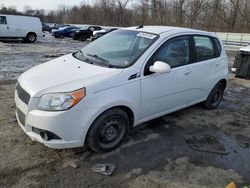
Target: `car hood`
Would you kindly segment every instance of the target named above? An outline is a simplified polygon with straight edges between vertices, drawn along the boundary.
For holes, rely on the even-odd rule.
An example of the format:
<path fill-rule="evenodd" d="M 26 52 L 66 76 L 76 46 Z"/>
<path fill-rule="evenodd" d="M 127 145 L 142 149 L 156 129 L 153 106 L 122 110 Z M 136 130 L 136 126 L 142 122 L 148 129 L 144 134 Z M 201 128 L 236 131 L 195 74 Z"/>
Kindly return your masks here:
<path fill-rule="evenodd" d="M 102 80 L 107 79 L 113 76 L 122 72 L 122 69 L 118 69 L 102 67 L 86 63 L 75 58 L 70 54 L 69 54 L 40 65 L 34 67 L 23 73 L 18 79 L 19 84 L 33 97 L 39 97 L 45 93 L 60 92 L 67 92 L 76 90 L 83 87 L 87 87 L 87 86 Z"/>

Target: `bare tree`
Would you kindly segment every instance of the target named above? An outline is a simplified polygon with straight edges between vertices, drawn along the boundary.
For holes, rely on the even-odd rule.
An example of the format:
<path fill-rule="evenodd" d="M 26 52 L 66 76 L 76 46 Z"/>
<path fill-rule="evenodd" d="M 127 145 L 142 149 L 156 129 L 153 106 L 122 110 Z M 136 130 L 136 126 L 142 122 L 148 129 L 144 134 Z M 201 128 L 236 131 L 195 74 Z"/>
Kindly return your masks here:
<path fill-rule="evenodd" d="M 211 12 L 210 19 L 208 19 L 208 27 L 210 31 L 214 31 L 217 17 L 219 12 L 220 5 L 222 1 L 223 0 L 214 0 L 213 1 L 212 0 L 210 5 L 211 9 Z"/>
<path fill-rule="evenodd" d="M 176 3 L 175 4 L 174 9 L 175 9 L 177 14 L 176 15 L 176 25 L 181 26 L 185 25 L 184 24 L 184 20 L 185 12 L 184 7 L 186 0 L 178 0 L 174 2 Z"/>
<path fill-rule="evenodd" d="M 204 4 L 205 6 L 205 0 L 190 0 L 188 4 L 189 4 L 189 9 L 187 15 L 188 16 L 190 25 L 189 25 L 191 28 L 195 27 L 198 17 L 202 12 L 205 7 Z"/>
<path fill-rule="evenodd" d="M 240 0 L 230 0 L 231 6 L 231 11 L 230 16 L 231 14 L 230 18 L 231 22 L 231 30 L 233 31 L 235 30 L 236 22 L 236 21 L 238 17 L 238 15 L 240 11 Z"/>
<path fill-rule="evenodd" d="M 36 16 L 40 17 L 42 21 L 61 23 L 93 24 L 102 25 L 109 25 L 124 26 L 146 24 L 171 25 L 203 29 L 213 31 L 245 32 L 250 32 L 250 20 L 249 16 L 250 10 L 250 0 L 141 0 L 136 2 L 131 0 L 97 0 L 95 4 L 81 3 L 80 5 L 72 7 L 61 6 L 56 10 L 50 11 L 46 11 L 42 9 L 32 9 L 32 7 L 26 6 L 24 11 L 22 12 L 17 11 L 15 7 L 8 7 L 0 6 L 0 13 L 5 14 L 15 14 Z"/>
<path fill-rule="evenodd" d="M 117 21 L 118 26 L 121 26 L 123 21 L 124 16 L 126 9 L 127 3 L 128 5 L 129 0 L 115 0 L 116 2 L 116 11 L 118 15 L 117 16 L 118 20 Z"/>

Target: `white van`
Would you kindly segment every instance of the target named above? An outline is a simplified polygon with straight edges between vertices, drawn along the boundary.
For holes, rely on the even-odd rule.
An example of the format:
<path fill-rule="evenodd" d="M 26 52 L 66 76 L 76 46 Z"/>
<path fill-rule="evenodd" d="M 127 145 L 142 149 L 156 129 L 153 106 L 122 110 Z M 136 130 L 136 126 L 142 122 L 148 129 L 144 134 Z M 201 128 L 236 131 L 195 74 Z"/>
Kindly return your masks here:
<path fill-rule="evenodd" d="M 10 15 L 6 15 L 0 14 L 0 38 L 23 38 L 25 41 L 30 42 L 35 42 L 37 38 L 37 37 L 41 37 L 45 35 L 43 33 L 42 30 L 42 25 L 40 19 L 36 17 L 24 16 Z"/>
<path fill-rule="evenodd" d="M 19 125 L 32 139 L 40 142 L 51 148 L 69 148 L 87 145 L 96 152 L 105 152 L 117 148 L 130 128 L 147 121 L 201 102 L 209 109 L 215 109 L 220 103 L 227 84 L 228 68 L 228 59 L 224 48 L 220 40 L 212 33 L 196 30 L 175 27 L 153 26 L 125 28 L 107 34 L 76 52 L 61 57 L 34 67 L 21 75 L 18 79 L 15 93 L 16 113 Z"/>

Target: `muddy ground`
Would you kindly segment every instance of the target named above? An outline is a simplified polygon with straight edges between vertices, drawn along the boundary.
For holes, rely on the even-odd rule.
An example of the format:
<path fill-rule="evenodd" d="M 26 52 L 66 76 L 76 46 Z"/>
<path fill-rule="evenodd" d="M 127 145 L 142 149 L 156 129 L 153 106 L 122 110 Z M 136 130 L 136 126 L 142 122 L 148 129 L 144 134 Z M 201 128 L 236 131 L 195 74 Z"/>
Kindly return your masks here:
<path fill-rule="evenodd" d="M 71 41 L 67 39 L 61 40 L 56 40 L 46 35 L 46 38 L 34 44 L 15 43 L 15 42 L 0 43 L 0 160 L 0 187 L 129 187 L 133 188 L 142 187 L 167 187 L 171 188 L 184 187 L 192 188 L 209 187 L 224 187 L 232 181 L 236 182 L 239 186 L 250 185 L 250 132 L 250 81 L 236 78 L 232 73 L 221 105 L 215 110 L 207 110 L 198 105 L 167 115 L 139 126 L 133 129 L 121 147 L 112 152 L 104 154 L 96 154 L 89 150 L 80 149 L 56 150 L 47 148 L 41 144 L 33 141 L 24 133 L 18 125 L 15 118 L 13 97 L 16 77 L 26 69 L 35 65 L 53 58 L 58 54 L 65 54 L 76 50 L 87 43 Z M 198 151 L 191 149 L 186 143 L 184 137 L 188 134 L 213 135 L 217 137 L 230 154 L 224 155 Z M 116 169 L 113 175 L 108 177 L 92 172 L 90 166 L 98 162 L 106 162 L 116 164 Z M 230 62 L 234 59 L 230 51 Z M 70 165 L 78 165 L 78 168 L 74 168 Z"/>

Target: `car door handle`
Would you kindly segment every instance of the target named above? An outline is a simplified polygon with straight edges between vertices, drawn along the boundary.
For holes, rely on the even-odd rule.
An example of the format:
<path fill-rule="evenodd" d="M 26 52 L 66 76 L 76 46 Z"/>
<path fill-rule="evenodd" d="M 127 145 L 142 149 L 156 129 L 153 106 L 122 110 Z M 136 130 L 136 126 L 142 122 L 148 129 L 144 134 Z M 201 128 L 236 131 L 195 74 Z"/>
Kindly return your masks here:
<path fill-rule="evenodd" d="M 9 26 L 7 26 L 7 29 L 9 29 Z"/>
<path fill-rule="evenodd" d="M 191 70 L 188 70 L 184 72 L 184 75 L 187 75 L 191 73 Z"/>
<path fill-rule="evenodd" d="M 219 65 L 219 63 L 215 64 L 215 67 L 218 67 Z"/>

